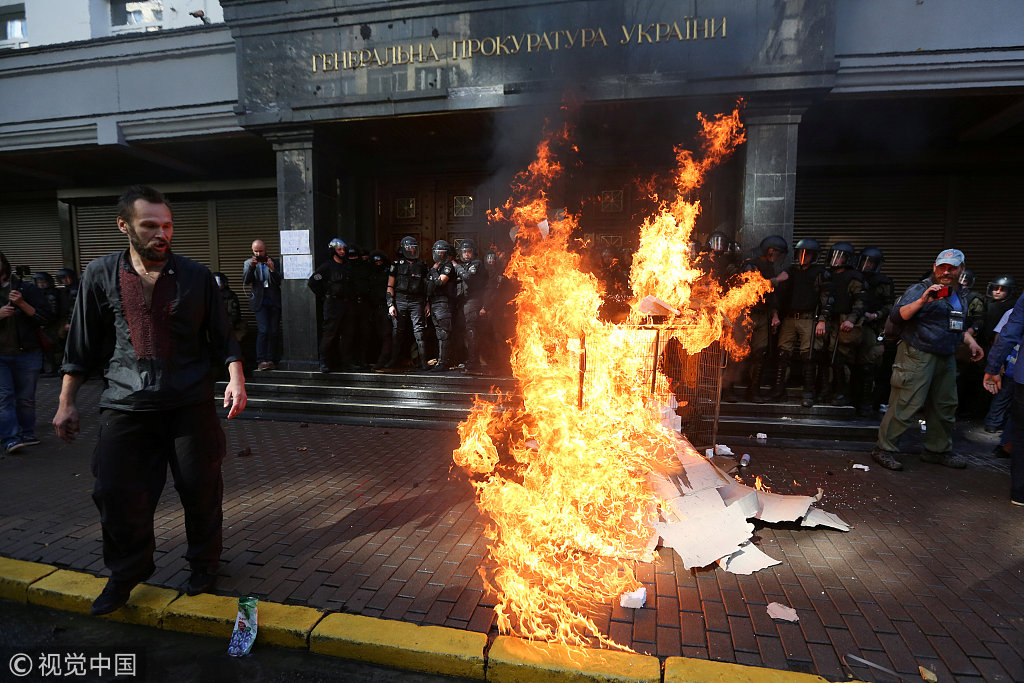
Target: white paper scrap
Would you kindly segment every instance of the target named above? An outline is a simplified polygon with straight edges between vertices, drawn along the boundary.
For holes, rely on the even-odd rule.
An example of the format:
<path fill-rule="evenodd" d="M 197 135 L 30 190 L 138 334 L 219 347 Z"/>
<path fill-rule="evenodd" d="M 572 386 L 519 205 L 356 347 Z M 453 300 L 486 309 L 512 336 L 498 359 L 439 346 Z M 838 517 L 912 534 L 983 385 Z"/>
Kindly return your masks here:
<path fill-rule="evenodd" d="M 715 444 L 715 454 L 718 455 L 735 455 L 728 446 L 719 444 Z"/>
<path fill-rule="evenodd" d="M 866 465 L 860 464 L 854 464 L 851 469 L 857 469 L 865 471 L 870 471 L 870 467 Z"/>
<path fill-rule="evenodd" d="M 801 522 L 801 526 L 807 527 L 822 526 L 833 528 L 842 531 L 849 531 L 852 527 L 836 515 L 832 513 L 810 507 Z"/>
<path fill-rule="evenodd" d="M 773 523 L 785 521 L 795 521 L 804 516 L 814 499 L 808 496 L 784 495 L 761 491 L 757 491 L 758 499 L 761 509 L 756 517 L 764 522 Z"/>
<path fill-rule="evenodd" d="M 773 619 L 781 619 L 786 621 L 795 622 L 799 620 L 795 609 L 777 602 L 772 602 L 767 607 L 767 614 Z"/>
<path fill-rule="evenodd" d="M 707 458 L 713 458 L 714 456 L 714 449 L 705 449 L 705 454 Z"/>
<path fill-rule="evenodd" d="M 652 525 L 662 538 L 664 546 L 674 549 L 682 561 L 685 569 L 704 567 L 727 555 L 735 553 L 741 544 L 749 540 L 754 528 L 737 508 L 724 508 L 726 509 L 695 517 L 691 517 L 676 523 L 656 523 Z M 715 534 L 709 534 L 708 529 L 715 529 Z"/>
<path fill-rule="evenodd" d="M 623 608 L 638 609 L 644 606 L 646 599 L 646 587 L 642 586 L 637 590 L 632 592 L 625 592 L 620 597 L 620 604 Z"/>
<path fill-rule="evenodd" d="M 718 563 L 723 570 L 736 574 L 750 575 L 754 572 L 774 565 L 781 564 L 781 560 L 777 560 L 769 556 L 756 546 L 749 542 L 742 545 L 737 552 L 718 560 Z"/>

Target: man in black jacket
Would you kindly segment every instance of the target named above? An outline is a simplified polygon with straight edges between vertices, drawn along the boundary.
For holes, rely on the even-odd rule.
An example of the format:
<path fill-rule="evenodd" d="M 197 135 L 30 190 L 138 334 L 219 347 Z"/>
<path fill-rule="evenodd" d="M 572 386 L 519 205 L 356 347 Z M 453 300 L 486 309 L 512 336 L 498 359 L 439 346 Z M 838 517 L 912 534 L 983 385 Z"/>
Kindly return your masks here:
<path fill-rule="evenodd" d="M 230 376 L 222 401 L 230 419 L 244 409 L 246 401 L 241 355 L 212 273 L 201 264 L 171 252 L 172 212 L 163 196 L 151 187 L 133 186 L 120 198 L 116 225 L 129 239 L 128 249 L 92 260 L 84 273 L 71 322 L 62 370 L 64 374 L 58 410 L 52 420 L 58 437 L 71 443 L 80 431 L 76 395 L 89 373 L 102 371 L 106 385 L 99 402 L 101 428 L 93 457 L 94 499 L 101 517 L 104 561 L 111 576 L 90 610 L 95 616 L 109 613 L 125 605 L 133 588 L 155 572 L 153 516 L 170 467 L 183 508 L 188 545 L 185 556 L 193 571 L 185 589 L 190 596 L 213 589 L 222 547 L 222 462 L 227 444 L 214 404 L 214 363 L 226 365 Z"/>

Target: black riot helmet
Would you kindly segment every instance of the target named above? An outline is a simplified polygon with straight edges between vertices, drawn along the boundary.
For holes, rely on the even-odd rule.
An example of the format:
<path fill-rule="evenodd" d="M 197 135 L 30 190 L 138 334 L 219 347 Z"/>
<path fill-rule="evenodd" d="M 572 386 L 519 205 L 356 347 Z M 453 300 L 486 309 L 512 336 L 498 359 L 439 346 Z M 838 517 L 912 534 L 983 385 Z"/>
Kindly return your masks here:
<path fill-rule="evenodd" d="M 828 266 L 834 268 L 853 267 L 856 254 L 855 248 L 848 242 L 836 242 L 831 248 L 828 255 Z"/>
<path fill-rule="evenodd" d="M 858 269 L 865 273 L 876 273 L 880 270 L 884 257 L 883 252 L 879 249 L 875 247 L 865 247 L 862 251 L 858 258 Z"/>
<path fill-rule="evenodd" d="M 47 272 L 41 271 L 34 274 L 33 279 L 36 286 L 41 289 L 54 287 L 54 278 Z"/>
<path fill-rule="evenodd" d="M 802 265 L 810 265 L 816 262 L 820 251 L 820 246 L 817 240 L 810 238 L 803 238 L 796 243 L 794 250 L 794 259 L 797 264 Z"/>
<path fill-rule="evenodd" d="M 485 259 L 485 263 L 489 266 L 493 266 L 497 264 L 498 260 L 498 256 L 496 252 L 492 249 L 487 252 Z"/>
<path fill-rule="evenodd" d="M 341 257 L 344 258 L 348 248 L 347 245 L 341 238 L 335 237 L 329 243 L 329 247 L 331 251 L 333 256 L 337 255 L 337 249 L 340 248 L 343 250 Z"/>
<path fill-rule="evenodd" d="M 729 245 L 729 238 L 724 232 L 717 230 L 708 236 L 705 245 L 710 251 L 716 254 L 720 254 L 726 251 Z"/>
<path fill-rule="evenodd" d="M 1015 293 L 1016 285 L 1014 278 L 1007 275 L 1000 275 L 989 282 L 986 293 L 989 298 L 999 300 L 1003 300 L 1011 297 Z M 1005 295 L 998 298 L 994 297 L 997 291 L 1005 292 Z"/>
<path fill-rule="evenodd" d="M 447 258 L 451 249 L 451 245 L 445 240 L 437 240 L 432 247 L 432 258 L 435 263 L 443 263 Z"/>
<path fill-rule="evenodd" d="M 346 257 L 350 260 L 361 259 L 364 251 L 358 244 L 352 244 L 347 247 L 346 252 Z"/>
<path fill-rule="evenodd" d="M 56 273 L 57 282 L 66 286 L 73 287 L 77 285 L 77 275 L 73 270 L 66 268 L 60 268 Z"/>
<path fill-rule="evenodd" d="M 419 252 L 419 248 L 418 241 L 413 236 L 406 236 L 400 241 L 399 250 L 402 256 L 410 260 L 414 260 L 418 258 Z"/>
<path fill-rule="evenodd" d="M 970 289 L 974 285 L 976 278 L 974 271 L 972 269 L 964 268 L 958 279 L 959 286 Z"/>
<path fill-rule="evenodd" d="M 771 235 L 763 239 L 759 246 L 760 251 L 762 256 L 774 261 L 788 253 L 789 249 L 787 241 L 782 237 L 778 235 Z"/>
<path fill-rule="evenodd" d="M 372 266 L 387 268 L 390 264 L 387 256 L 382 250 L 372 250 L 369 255 L 369 260 Z"/>
<path fill-rule="evenodd" d="M 213 275 L 218 286 L 221 289 L 227 288 L 229 283 L 227 277 L 224 273 L 218 272 L 214 272 Z"/>
<path fill-rule="evenodd" d="M 464 239 L 461 243 L 459 249 L 462 260 L 467 261 L 476 257 L 476 252 L 477 248 L 474 240 L 470 239 Z M 467 256 L 467 251 L 470 254 Z"/>

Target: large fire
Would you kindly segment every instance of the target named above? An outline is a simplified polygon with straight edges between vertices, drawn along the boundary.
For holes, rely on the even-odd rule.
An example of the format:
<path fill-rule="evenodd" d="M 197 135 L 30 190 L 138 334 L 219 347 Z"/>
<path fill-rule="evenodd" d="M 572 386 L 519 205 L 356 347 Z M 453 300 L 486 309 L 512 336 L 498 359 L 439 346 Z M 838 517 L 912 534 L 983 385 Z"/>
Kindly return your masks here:
<path fill-rule="evenodd" d="M 478 402 L 459 430 L 462 445 L 454 452 L 455 462 L 473 475 L 478 507 L 487 515 L 493 573 L 487 577 L 498 598 L 495 609 L 499 632 L 578 645 L 592 638 L 618 648 L 586 614 L 589 608 L 640 587 L 633 570 L 634 562 L 651 560 L 652 523 L 660 502 L 648 483 L 647 473 L 669 466 L 678 437 L 660 425 L 660 407 L 671 403 L 669 380 L 659 372 L 652 379 L 651 344 L 637 343 L 637 325 L 643 321 L 652 339 L 654 333 L 638 303 L 652 295 L 682 312 L 675 321 L 656 324 L 661 341 L 673 336 L 687 352 L 695 353 L 723 336 L 723 327 L 771 288 L 758 274 L 744 275 L 741 285 L 722 293 L 715 285 L 702 284 L 699 305 L 692 305 L 691 291 L 697 280 L 708 280 L 687 260 L 686 245 L 700 210 L 699 202 L 689 199 L 709 168 L 726 158 L 745 139 L 738 111 L 708 119 L 702 118 L 702 157 L 677 148 L 676 197 L 659 200 L 657 213 L 644 221 L 630 276 L 634 296 L 628 321 L 620 326 L 599 319 L 603 291 L 597 279 L 582 268 L 581 257 L 569 247 L 577 218 L 559 212 L 555 219 L 547 201 L 551 183 L 563 171 L 552 147 L 570 142 L 571 130 L 566 126 L 540 143 L 536 160 L 514 180 L 511 199 L 488 217 L 516 228 L 516 244 L 505 273 L 519 282 L 518 315 L 512 362 L 523 404 Z M 588 368 L 586 397 L 581 394 L 581 374 Z"/>

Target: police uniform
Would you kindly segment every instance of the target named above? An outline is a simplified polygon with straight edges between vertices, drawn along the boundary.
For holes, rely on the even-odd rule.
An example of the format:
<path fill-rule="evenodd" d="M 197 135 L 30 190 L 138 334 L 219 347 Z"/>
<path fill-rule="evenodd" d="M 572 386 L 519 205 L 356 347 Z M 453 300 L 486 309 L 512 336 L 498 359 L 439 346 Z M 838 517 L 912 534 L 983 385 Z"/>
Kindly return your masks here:
<path fill-rule="evenodd" d="M 482 260 L 474 257 L 463 263 L 456 264 L 456 270 L 461 284 L 459 302 L 462 314 L 463 331 L 466 347 L 466 357 L 465 368 L 467 373 L 480 373 L 480 311 L 484 305 L 483 301 L 488 279 L 486 266 Z"/>
<path fill-rule="evenodd" d="M 440 372 L 448 370 L 452 363 L 452 315 L 451 306 L 457 299 L 457 276 L 454 264 L 449 258 L 434 264 L 428 271 L 427 292 L 434 329 L 438 344 L 438 352 L 437 361 L 433 369 Z"/>
<path fill-rule="evenodd" d="M 796 262 L 787 269 L 789 277 L 779 288 L 779 303 L 781 322 L 779 333 L 776 378 L 772 400 L 784 400 L 787 373 L 791 364 L 798 356 L 802 361 L 803 389 L 801 404 L 806 407 L 813 405 L 817 382 L 828 368 L 818 367 L 824 361 L 823 346 L 825 337 L 817 337 L 816 332 L 817 324 L 828 320 L 831 314 L 832 299 L 828 282 L 828 273 L 823 266 L 813 262 L 805 267 Z M 798 243 L 797 250 L 801 249 Z"/>
<path fill-rule="evenodd" d="M 389 314 L 387 299 L 387 284 L 389 276 L 390 262 L 382 251 L 371 252 L 367 277 L 367 297 L 370 319 L 372 346 L 376 359 L 373 365 L 374 369 L 384 368 L 390 360 L 393 352 L 395 328 L 395 319 Z"/>
<path fill-rule="evenodd" d="M 396 311 L 396 326 L 395 343 L 391 359 L 386 366 L 392 368 L 397 367 L 401 356 L 408 348 L 410 330 L 415 340 L 419 356 L 420 369 L 427 369 L 426 358 L 425 333 L 426 286 L 429 267 L 425 262 L 402 255 L 390 265 L 389 278 L 394 277 L 394 290 L 392 303 Z"/>
<path fill-rule="evenodd" d="M 893 283 L 887 274 L 876 272 L 863 272 L 864 279 L 863 308 L 865 317 L 861 343 L 857 352 L 857 373 L 859 377 L 860 391 L 857 414 L 865 418 L 870 415 L 874 407 L 876 382 L 887 387 L 888 372 L 882 373 L 884 352 L 883 339 L 884 324 L 891 311 L 894 299 Z"/>
<path fill-rule="evenodd" d="M 859 349 L 863 341 L 863 329 L 861 325 L 864 307 L 863 300 L 864 282 L 862 273 L 851 266 L 845 266 L 834 270 L 830 273 L 829 284 L 833 300 L 832 309 L 832 318 L 826 321 L 829 325 L 828 338 L 832 340 L 833 354 L 831 363 L 832 377 L 832 404 L 837 405 L 847 405 L 853 372 Z M 854 324 L 852 329 L 842 331 L 841 326 L 844 321 Z"/>
<path fill-rule="evenodd" d="M 353 357 L 353 348 L 355 335 L 356 307 L 358 294 L 354 266 L 347 258 L 340 262 L 333 257 L 320 266 L 307 281 L 308 286 L 314 293 L 323 298 L 323 328 L 319 346 L 320 369 L 323 373 L 329 370 L 332 355 L 336 345 L 342 371 L 352 371 L 357 369 Z"/>

